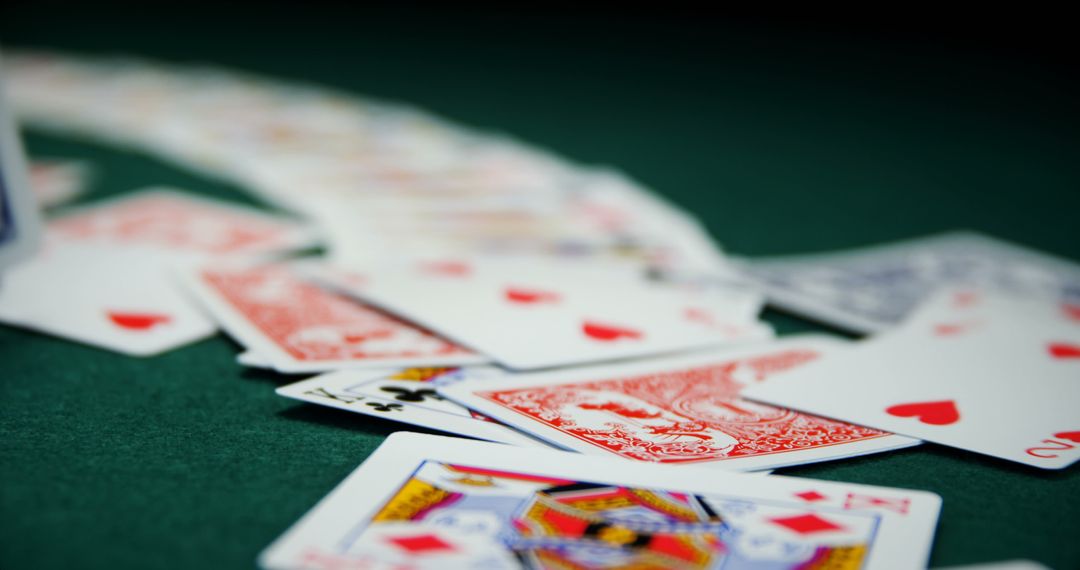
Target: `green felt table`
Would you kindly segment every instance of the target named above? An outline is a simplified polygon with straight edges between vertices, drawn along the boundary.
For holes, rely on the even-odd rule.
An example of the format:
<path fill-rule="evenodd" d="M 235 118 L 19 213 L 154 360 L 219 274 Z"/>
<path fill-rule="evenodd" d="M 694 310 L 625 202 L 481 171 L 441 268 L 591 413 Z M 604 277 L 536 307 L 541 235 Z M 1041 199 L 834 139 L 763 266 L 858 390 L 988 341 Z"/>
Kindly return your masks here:
<path fill-rule="evenodd" d="M 1080 260 L 1080 131 L 1076 111 L 1077 83 L 1058 68 L 958 46 L 828 35 L 790 27 L 781 33 L 732 25 L 660 28 L 644 17 L 597 32 L 596 19 L 554 27 L 520 18 L 458 18 L 448 27 L 430 17 L 422 26 L 376 18 L 263 17 L 262 12 L 222 9 L 210 17 L 181 10 L 168 14 L 168 29 L 136 14 L 55 13 L 26 6 L 4 12 L 0 33 L 8 45 L 54 47 L 90 54 L 128 52 L 169 61 L 204 61 L 413 103 L 467 124 L 509 133 L 582 162 L 614 165 L 701 217 L 727 251 L 749 255 L 807 252 L 910 237 L 951 228 L 971 228 Z M 222 334 L 155 358 L 132 358 L 0 325 L 0 568 L 229 568 L 253 566 L 255 556 L 402 424 L 281 399 L 272 389 L 289 378 L 236 365 L 238 346 Z M 1080 469 L 1046 472 L 928 443 L 901 451 L 783 470 L 786 475 L 931 490 L 945 499 L 931 561 L 935 567 L 1025 557 L 1058 568 L 1080 568 Z M 245 191 L 136 153 L 31 132 L 27 144 L 34 155 L 86 158 L 99 169 L 87 202 L 147 185 L 168 184 L 239 202 L 256 203 Z M 765 317 L 783 334 L 826 328 L 769 310 Z"/>

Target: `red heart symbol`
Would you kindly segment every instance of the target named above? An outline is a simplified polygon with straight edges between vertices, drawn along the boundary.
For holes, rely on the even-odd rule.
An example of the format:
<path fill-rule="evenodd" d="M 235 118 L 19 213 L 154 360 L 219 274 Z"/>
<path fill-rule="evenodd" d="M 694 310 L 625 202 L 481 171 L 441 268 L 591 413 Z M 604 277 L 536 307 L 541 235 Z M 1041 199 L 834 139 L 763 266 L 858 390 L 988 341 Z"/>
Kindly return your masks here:
<path fill-rule="evenodd" d="M 979 296 L 977 292 L 973 291 L 959 291 L 954 294 L 953 299 L 954 306 L 958 308 L 963 308 L 975 305 L 979 300 Z"/>
<path fill-rule="evenodd" d="M 1080 305 L 1070 304 L 1067 303 L 1062 305 L 1062 309 L 1065 313 L 1067 317 L 1073 320 L 1080 321 Z"/>
<path fill-rule="evenodd" d="M 946 425 L 954 423 L 959 420 L 959 414 L 954 401 L 950 400 L 940 401 L 899 404 L 885 409 L 886 413 L 900 417 L 917 417 L 921 422 L 932 425 Z"/>
<path fill-rule="evenodd" d="M 613 341 L 621 338 L 640 339 L 644 335 L 640 331 L 614 326 L 595 323 L 596 322 L 585 321 L 582 328 L 583 332 L 588 336 L 595 339 L 605 341 Z"/>
<path fill-rule="evenodd" d="M 423 267 L 426 271 L 447 276 L 458 277 L 463 277 L 468 275 L 471 271 L 469 264 L 461 261 L 437 261 L 425 263 Z"/>
<path fill-rule="evenodd" d="M 1080 345 L 1064 343 L 1059 343 L 1055 342 L 1048 345 L 1048 351 L 1052 357 L 1060 359 L 1074 358 L 1080 358 Z"/>
<path fill-rule="evenodd" d="M 1062 439 L 1066 439 L 1080 444 L 1080 431 L 1073 431 L 1071 432 L 1063 432 L 1055 433 L 1054 437 Z"/>
<path fill-rule="evenodd" d="M 970 325 L 962 324 L 939 324 L 934 327 L 935 334 L 939 336 L 951 336 L 966 332 Z"/>
<path fill-rule="evenodd" d="M 507 287 L 504 292 L 505 297 L 508 301 L 525 304 L 540 303 L 551 303 L 558 302 L 560 298 L 559 294 L 554 292 L 524 289 L 525 288 Z"/>
<path fill-rule="evenodd" d="M 110 320 L 116 325 L 126 329 L 142 331 L 150 329 L 156 325 L 168 323 L 172 320 L 168 315 L 148 313 L 127 313 L 123 312 L 109 311 L 107 314 Z"/>

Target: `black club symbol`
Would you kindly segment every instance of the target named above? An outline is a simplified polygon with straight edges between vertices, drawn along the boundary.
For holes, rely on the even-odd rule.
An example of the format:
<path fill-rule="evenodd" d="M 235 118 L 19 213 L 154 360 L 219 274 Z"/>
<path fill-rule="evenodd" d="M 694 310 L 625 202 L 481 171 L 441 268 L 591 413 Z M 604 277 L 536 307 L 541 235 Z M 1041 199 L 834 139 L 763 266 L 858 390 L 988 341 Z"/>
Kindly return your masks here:
<path fill-rule="evenodd" d="M 443 398 L 437 394 L 434 390 L 425 388 L 413 390 L 412 389 L 396 387 L 381 387 L 380 390 L 390 393 L 395 394 L 395 399 L 400 401 L 411 402 L 422 402 L 429 398 L 435 400 L 442 400 Z"/>
<path fill-rule="evenodd" d="M 380 412 L 384 412 L 399 411 L 403 410 L 403 406 L 401 404 L 393 403 L 384 404 L 382 403 L 370 402 L 366 404 L 371 407 L 375 410 Z"/>

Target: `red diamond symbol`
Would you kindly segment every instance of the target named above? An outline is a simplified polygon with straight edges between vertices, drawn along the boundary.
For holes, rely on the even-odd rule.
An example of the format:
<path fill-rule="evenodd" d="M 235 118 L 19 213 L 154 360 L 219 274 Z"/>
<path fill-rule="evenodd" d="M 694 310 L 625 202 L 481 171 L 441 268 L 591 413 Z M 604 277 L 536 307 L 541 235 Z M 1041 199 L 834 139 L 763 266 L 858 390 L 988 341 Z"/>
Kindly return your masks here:
<path fill-rule="evenodd" d="M 806 535 L 821 532 L 837 530 L 842 530 L 844 527 L 831 522 L 813 513 L 801 515 L 768 519 L 772 523 L 777 524 L 802 535 Z"/>
<path fill-rule="evenodd" d="M 811 490 L 812 491 L 806 491 L 794 494 L 794 496 L 798 497 L 808 502 L 814 502 L 826 499 L 826 496 L 815 491 Z"/>
<path fill-rule="evenodd" d="M 425 534 L 416 536 L 388 538 L 388 541 L 405 550 L 411 553 L 418 554 L 427 554 L 432 552 L 456 550 L 453 545 L 444 541 L 438 537 L 432 534 Z"/>

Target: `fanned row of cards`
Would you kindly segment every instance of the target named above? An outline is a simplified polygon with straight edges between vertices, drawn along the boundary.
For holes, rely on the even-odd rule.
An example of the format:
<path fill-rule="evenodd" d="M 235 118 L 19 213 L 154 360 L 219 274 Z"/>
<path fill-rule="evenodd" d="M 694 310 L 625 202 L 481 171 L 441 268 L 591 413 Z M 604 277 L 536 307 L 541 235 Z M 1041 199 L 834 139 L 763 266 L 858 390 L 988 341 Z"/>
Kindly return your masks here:
<path fill-rule="evenodd" d="M 740 473 L 889 452 L 927 441 L 1046 469 L 1061 469 L 1080 459 L 1080 418 L 1071 409 L 1080 399 L 1080 265 L 968 231 L 852 251 L 768 259 L 729 259 L 696 219 L 620 173 L 576 164 L 518 141 L 463 128 L 417 110 L 219 70 L 157 66 L 138 61 L 86 61 L 28 53 L 15 59 L 14 98 L 24 116 L 39 126 L 139 148 L 210 175 L 234 181 L 285 215 L 156 187 L 55 212 L 41 231 L 42 251 L 4 272 L 0 292 L 0 321 L 133 356 L 154 356 L 224 331 L 240 345 L 238 364 L 281 374 L 283 397 L 467 438 L 397 434 L 260 557 L 267 568 L 925 568 L 941 501 L 932 493 Z M 826 335 L 777 337 L 759 315 L 765 303 L 871 337 L 856 342 Z"/>

